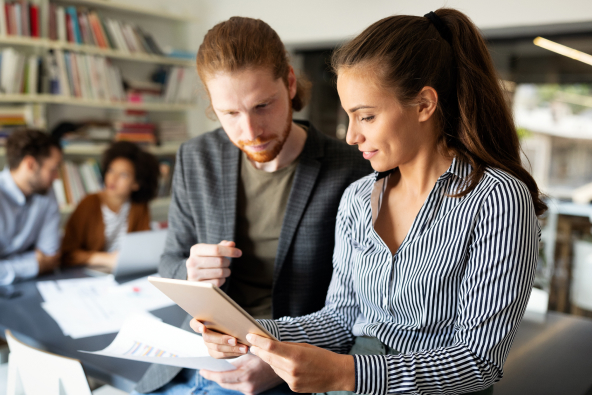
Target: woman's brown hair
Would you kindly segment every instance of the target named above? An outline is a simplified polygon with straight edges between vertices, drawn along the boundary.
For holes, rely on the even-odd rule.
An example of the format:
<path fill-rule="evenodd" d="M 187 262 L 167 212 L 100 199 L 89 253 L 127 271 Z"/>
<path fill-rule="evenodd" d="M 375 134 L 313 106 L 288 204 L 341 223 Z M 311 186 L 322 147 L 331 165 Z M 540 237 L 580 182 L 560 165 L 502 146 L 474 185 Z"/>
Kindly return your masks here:
<path fill-rule="evenodd" d="M 276 32 L 266 23 L 258 19 L 242 17 L 233 17 L 228 20 L 215 25 L 205 36 L 196 56 L 197 72 L 207 91 L 206 80 L 219 72 L 232 72 L 261 67 L 270 69 L 275 79 L 282 78 L 287 87 L 290 68 L 289 58 L 283 43 Z M 292 101 L 292 110 L 299 111 L 305 107 L 310 91 L 310 82 L 300 75 L 297 80 L 297 92 Z"/>
<path fill-rule="evenodd" d="M 105 176 L 112 162 L 116 159 L 120 158 L 129 160 L 133 164 L 135 176 L 135 180 L 139 186 L 138 191 L 133 191 L 130 197 L 133 202 L 140 203 L 146 203 L 156 197 L 158 190 L 158 183 L 160 175 L 160 167 L 158 159 L 153 155 L 142 150 L 137 144 L 126 141 L 119 141 L 111 144 L 108 149 L 104 151 L 102 158 L 102 176 L 105 180 Z"/>
<path fill-rule="evenodd" d="M 524 183 L 530 191 L 537 216 L 543 214 L 547 207 L 541 198 L 537 183 L 522 165 L 520 153 L 520 144 L 509 106 L 504 97 L 500 82 L 484 40 L 478 29 L 467 16 L 457 10 L 444 8 L 434 12 L 451 32 L 450 42 L 446 41 L 433 23 L 427 17 L 407 16 L 391 16 L 376 22 L 351 41 L 334 52 L 331 65 L 336 73 L 341 69 L 361 67 L 376 74 L 376 80 L 386 89 L 391 90 L 403 105 L 413 105 L 423 87 L 430 86 L 438 92 L 438 106 L 435 114 L 441 132 L 439 136 L 438 147 L 441 153 L 456 157 L 471 164 L 472 170 L 462 191 L 455 196 L 464 196 L 476 187 L 487 167 L 498 168 L 512 175 Z"/>

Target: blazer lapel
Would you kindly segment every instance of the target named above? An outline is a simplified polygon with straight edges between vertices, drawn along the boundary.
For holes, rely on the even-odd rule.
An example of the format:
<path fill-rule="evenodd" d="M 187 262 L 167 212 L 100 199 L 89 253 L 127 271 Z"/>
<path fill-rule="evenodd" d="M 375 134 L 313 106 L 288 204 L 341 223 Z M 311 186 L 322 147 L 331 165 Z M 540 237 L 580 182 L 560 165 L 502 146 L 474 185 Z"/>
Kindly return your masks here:
<path fill-rule="evenodd" d="M 317 135 L 318 132 L 308 123 L 309 128 L 307 140 L 299 159 L 285 213 L 279 240 L 275 263 L 274 274 L 274 284 L 276 283 L 284 263 L 303 214 L 307 205 L 312 191 L 315 185 L 321 166 L 321 162 L 319 159 L 323 154 L 323 149 L 322 142 Z"/>
<path fill-rule="evenodd" d="M 223 156 L 222 169 L 222 219 L 219 230 L 219 242 L 223 240 L 233 241 L 235 237 L 237 202 L 237 194 L 239 178 L 240 160 L 240 150 L 229 141 L 221 144 L 222 158 Z"/>

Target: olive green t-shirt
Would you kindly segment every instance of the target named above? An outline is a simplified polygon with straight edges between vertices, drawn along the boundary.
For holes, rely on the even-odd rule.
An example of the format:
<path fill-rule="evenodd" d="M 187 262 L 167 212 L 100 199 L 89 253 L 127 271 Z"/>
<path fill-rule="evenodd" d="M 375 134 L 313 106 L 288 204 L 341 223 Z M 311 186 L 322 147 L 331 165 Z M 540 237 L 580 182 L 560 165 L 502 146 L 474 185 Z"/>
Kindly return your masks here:
<path fill-rule="evenodd" d="M 241 257 L 233 259 L 231 279 L 229 284 L 228 295 L 234 299 L 239 305 L 255 318 L 272 318 L 272 289 L 275 261 L 282 224 L 298 161 L 274 172 L 266 172 L 255 168 L 249 161 L 246 155 L 242 152 L 240 180 L 238 187 L 236 232 L 236 245 L 243 253 Z"/>

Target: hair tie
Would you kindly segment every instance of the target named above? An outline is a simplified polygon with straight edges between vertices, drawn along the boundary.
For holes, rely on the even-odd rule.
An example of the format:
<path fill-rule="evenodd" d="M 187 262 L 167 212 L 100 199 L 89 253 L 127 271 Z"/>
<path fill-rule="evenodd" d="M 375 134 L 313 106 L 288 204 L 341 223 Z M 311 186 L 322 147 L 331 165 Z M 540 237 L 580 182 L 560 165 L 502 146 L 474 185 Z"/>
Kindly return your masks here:
<path fill-rule="evenodd" d="M 446 40 L 452 47 L 452 33 L 448 26 L 444 22 L 437 14 L 432 11 L 424 15 L 436 28 L 443 39 Z"/>

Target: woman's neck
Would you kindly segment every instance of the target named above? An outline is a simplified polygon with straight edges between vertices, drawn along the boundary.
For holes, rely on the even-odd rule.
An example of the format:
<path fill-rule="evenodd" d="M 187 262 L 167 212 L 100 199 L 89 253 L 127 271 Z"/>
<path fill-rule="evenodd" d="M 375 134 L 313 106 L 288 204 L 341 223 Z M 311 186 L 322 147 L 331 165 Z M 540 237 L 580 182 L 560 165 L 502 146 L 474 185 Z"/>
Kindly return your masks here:
<path fill-rule="evenodd" d="M 100 195 L 102 203 L 106 205 L 113 213 L 118 213 L 121 208 L 129 199 L 129 197 L 121 197 L 116 195 L 110 194 L 105 191 L 101 191 Z"/>
<path fill-rule="evenodd" d="M 433 189 L 434 185 L 438 179 L 451 165 L 453 158 L 444 156 L 437 151 L 437 148 L 429 151 L 421 151 L 410 161 L 399 166 L 398 184 L 406 190 L 407 192 L 417 196 L 425 196 Z"/>

